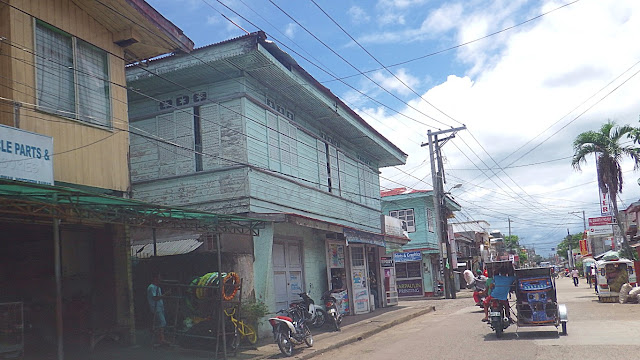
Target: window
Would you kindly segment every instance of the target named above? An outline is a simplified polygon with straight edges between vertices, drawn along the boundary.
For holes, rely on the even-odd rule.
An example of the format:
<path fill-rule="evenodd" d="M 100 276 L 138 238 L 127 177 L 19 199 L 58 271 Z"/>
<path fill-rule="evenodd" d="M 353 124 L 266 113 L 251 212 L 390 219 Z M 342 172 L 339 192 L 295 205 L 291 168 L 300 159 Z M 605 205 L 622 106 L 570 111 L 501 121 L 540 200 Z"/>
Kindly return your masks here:
<path fill-rule="evenodd" d="M 427 217 L 428 231 L 430 232 L 434 232 L 434 220 L 433 213 L 431 209 L 426 209 L 427 213 Z"/>
<path fill-rule="evenodd" d="M 407 227 L 406 231 L 411 233 L 416 231 L 415 225 L 415 221 L 414 210 L 412 209 L 407 209 L 403 210 L 398 210 L 390 211 L 389 215 L 404 221 L 405 222 Z"/>
<path fill-rule="evenodd" d="M 110 99 L 110 88 L 108 68 L 108 57 L 106 52 L 86 42 L 76 38 L 48 24 L 37 20 L 35 33 L 36 41 L 37 96 L 38 108 L 43 111 L 50 112 L 89 123 L 110 127 L 111 108 Z"/>
<path fill-rule="evenodd" d="M 365 260 L 364 249 L 363 247 L 353 246 L 355 247 L 351 247 L 351 254 L 352 266 L 364 266 L 365 264 Z"/>
<path fill-rule="evenodd" d="M 396 275 L 396 279 L 421 278 L 421 262 L 408 262 L 404 263 L 395 263 Z"/>
<path fill-rule="evenodd" d="M 267 111 L 267 137 L 269 153 L 269 159 L 270 169 L 279 172 L 290 175 L 297 176 L 298 172 L 297 128 L 282 117 Z"/>

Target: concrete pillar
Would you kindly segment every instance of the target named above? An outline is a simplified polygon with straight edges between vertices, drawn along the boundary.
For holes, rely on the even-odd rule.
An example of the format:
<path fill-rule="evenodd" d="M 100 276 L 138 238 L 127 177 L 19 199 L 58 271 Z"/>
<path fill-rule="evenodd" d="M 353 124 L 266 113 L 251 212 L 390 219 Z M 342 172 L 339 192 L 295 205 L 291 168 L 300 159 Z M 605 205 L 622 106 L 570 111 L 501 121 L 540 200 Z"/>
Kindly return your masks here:
<path fill-rule="evenodd" d="M 132 284 L 132 267 L 130 259 L 130 238 L 129 227 L 126 225 L 108 225 L 113 246 L 115 292 L 116 316 L 117 326 L 128 329 L 127 335 L 127 341 L 132 344 L 136 343 L 135 332 L 135 325 L 134 308 Z"/>
<path fill-rule="evenodd" d="M 259 235 L 253 237 L 254 245 L 254 255 L 255 259 L 253 264 L 255 296 L 257 301 L 263 301 L 271 312 L 276 311 L 275 306 L 275 298 L 273 272 L 272 258 L 274 227 L 274 223 L 265 223 L 265 227 L 259 231 Z M 268 322 L 260 322 L 258 331 L 261 336 L 267 334 L 272 330 Z"/>

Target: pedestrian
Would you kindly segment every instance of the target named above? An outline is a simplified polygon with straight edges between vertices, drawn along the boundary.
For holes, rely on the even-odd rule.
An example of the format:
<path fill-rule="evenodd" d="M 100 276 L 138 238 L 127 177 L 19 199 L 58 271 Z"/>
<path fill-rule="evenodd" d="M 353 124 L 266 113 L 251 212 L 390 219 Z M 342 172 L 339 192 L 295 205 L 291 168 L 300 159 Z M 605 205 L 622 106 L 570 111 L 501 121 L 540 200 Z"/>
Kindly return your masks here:
<path fill-rule="evenodd" d="M 598 289 L 597 274 L 596 266 L 594 265 L 592 265 L 590 269 L 590 271 L 593 281 L 595 288 L 595 292 L 598 293 Z"/>
<path fill-rule="evenodd" d="M 160 273 L 153 274 L 152 283 L 147 287 L 147 298 L 153 318 L 153 326 L 155 339 L 154 340 L 156 345 L 167 345 L 169 344 L 165 339 L 164 334 L 164 330 L 167 324 L 166 322 L 164 310 L 164 304 L 163 300 L 168 295 L 163 295 L 162 290 L 160 287 Z"/>
<path fill-rule="evenodd" d="M 586 280 L 590 287 L 591 289 L 591 281 L 592 275 L 590 270 L 591 268 L 589 267 L 585 272 L 585 274 Z"/>
<path fill-rule="evenodd" d="M 571 270 L 571 275 L 573 279 L 574 285 L 575 286 L 577 287 L 578 286 L 579 278 L 579 274 L 577 268 L 574 267 L 572 271 Z"/>

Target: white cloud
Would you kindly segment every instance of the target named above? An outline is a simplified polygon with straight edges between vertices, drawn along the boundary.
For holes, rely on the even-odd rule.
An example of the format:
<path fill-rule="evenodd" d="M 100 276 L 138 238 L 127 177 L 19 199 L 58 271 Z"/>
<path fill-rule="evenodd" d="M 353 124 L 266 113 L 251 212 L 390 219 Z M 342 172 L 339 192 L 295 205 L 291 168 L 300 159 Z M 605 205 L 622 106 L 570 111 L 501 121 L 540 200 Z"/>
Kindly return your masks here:
<path fill-rule="evenodd" d="M 371 19 L 370 17 L 364 9 L 358 6 L 352 6 L 347 12 L 347 13 L 350 17 L 352 23 L 359 24 L 368 23 Z"/>
<path fill-rule="evenodd" d="M 293 39 L 297 29 L 298 28 L 296 24 L 294 23 L 288 23 L 284 31 L 285 34 L 288 38 Z"/>
<path fill-rule="evenodd" d="M 399 13 L 393 12 L 384 12 L 378 16 L 378 23 L 381 25 L 405 25 L 406 21 L 404 15 Z"/>
<path fill-rule="evenodd" d="M 445 32 L 457 27 L 461 20 L 463 10 L 463 6 L 457 2 L 452 4 L 445 4 L 440 8 L 432 12 L 424 22 L 421 28 L 426 31 L 438 33 Z"/>
<path fill-rule="evenodd" d="M 394 8 L 405 9 L 417 6 L 422 5 L 429 2 L 429 0 L 379 0 L 376 6 L 380 9 L 385 9 Z"/>
<path fill-rule="evenodd" d="M 409 74 L 406 69 L 402 68 L 393 70 L 395 77 L 386 71 L 377 71 L 370 77 L 387 90 L 395 92 L 401 95 L 409 95 L 413 93 L 410 89 L 415 89 L 420 83 L 419 79 Z"/>
<path fill-rule="evenodd" d="M 608 86 L 609 82 L 640 60 L 640 47 L 636 46 L 637 30 L 640 26 L 640 2 L 611 0 L 592 2 L 581 2 L 502 35 L 478 42 L 458 50 L 457 57 L 469 65 L 467 73 L 451 75 L 442 83 L 429 90 L 422 96 L 452 117 L 467 125 L 468 130 L 460 132 L 444 149 L 450 183 L 456 184 L 455 176 L 465 180 L 459 198 L 476 204 L 460 202 L 473 212 L 474 219 L 493 218 L 492 227 L 503 228 L 506 215 L 517 216 L 515 232 L 531 240 L 548 241 L 570 226 L 573 233 L 582 230 L 582 222 L 566 213 L 582 207 L 590 217 L 597 214 L 597 189 L 592 161 L 578 173 L 571 168 L 569 159 L 533 166 L 510 168 L 508 177 L 497 170 L 483 174 L 474 167 L 497 167 L 483 151 L 487 150 L 496 161 L 502 160 L 530 140 L 535 139 L 500 165 L 504 166 L 524 155 L 515 165 L 543 162 L 573 155 L 571 142 L 579 132 L 596 129 L 609 118 L 636 126 L 640 107 L 637 96 L 640 91 L 640 75 L 630 78 L 640 68 L 639 64 Z M 426 149 L 419 146 L 420 140 L 426 141 L 426 127 L 387 115 L 372 124 L 410 155 L 406 169 L 411 169 L 424 161 Z M 461 25 L 455 29 L 459 42 L 470 41 L 513 23 L 497 6 L 484 10 L 461 15 Z M 622 198 L 632 202 L 640 196 L 640 188 L 635 184 L 638 174 L 625 173 L 625 187 Z M 427 114 L 455 126 L 459 125 L 416 98 L 411 104 Z M 447 31 L 451 26 L 433 13 L 423 26 L 435 30 Z M 407 174 L 391 169 L 383 169 L 383 178 L 405 178 Z M 418 178 L 427 177 L 425 181 L 430 184 L 428 164 L 412 173 Z M 550 1 L 540 9 L 531 9 L 534 15 L 558 7 L 559 3 Z M 629 81 L 600 102 L 610 92 L 625 80 Z M 407 109 L 403 112 L 413 117 L 419 117 L 415 111 Z M 381 184 L 386 187 L 398 186 L 383 179 Z M 550 224 L 546 227 L 534 226 L 536 221 Z M 385 40 L 393 39 L 395 35 L 386 33 Z M 631 169 L 630 162 L 624 161 L 625 169 Z M 403 183 L 419 183 L 414 178 Z M 392 127 L 392 132 L 379 123 Z M 540 147 L 525 155 L 536 145 Z M 412 130 L 398 122 L 409 124 Z M 430 188 L 423 183 L 417 187 Z"/>

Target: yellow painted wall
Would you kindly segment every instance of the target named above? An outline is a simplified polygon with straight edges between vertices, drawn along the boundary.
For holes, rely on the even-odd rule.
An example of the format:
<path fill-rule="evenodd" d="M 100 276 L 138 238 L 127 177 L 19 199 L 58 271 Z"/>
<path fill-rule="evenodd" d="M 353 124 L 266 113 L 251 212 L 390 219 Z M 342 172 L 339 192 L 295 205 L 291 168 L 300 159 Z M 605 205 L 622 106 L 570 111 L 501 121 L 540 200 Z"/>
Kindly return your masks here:
<path fill-rule="evenodd" d="M 0 56 L 0 75 L 1 83 L 0 96 L 23 103 L 20 112 L 20 128 L 53 137 L 54 141 L 54 177 L 56 182 L 65 182 L 127 192 L 130 186 L 128 160 L 129 145 L 127 103 L 123 55 L 123 50 L 113 43 L 113 34 L 69 0 L 8 0 L 12 6 L 0 4 L 0 37 L 7 38 L 1 46 L 2 53 L 10 56 Z M 109 58 L 112 102 L 111 107 L 113 129 L 106 129 L 36 110 L 35 89 L 36 85 L 34 47 L 34 19 L 39 19 L 94 45 L 110 53 Z M 14 122 L 12 111 L 13 107 L 0 100 L 0 123 L 13 126 Z"/>

